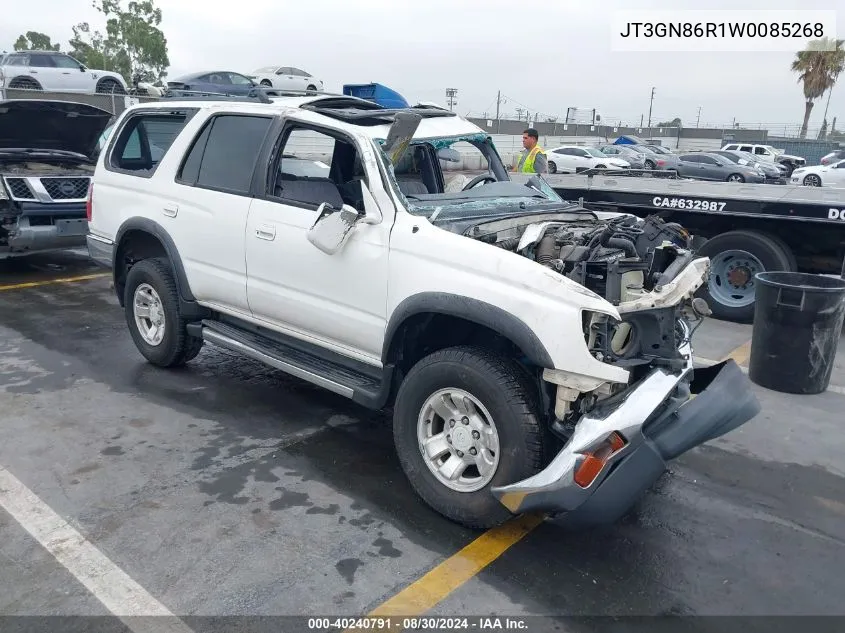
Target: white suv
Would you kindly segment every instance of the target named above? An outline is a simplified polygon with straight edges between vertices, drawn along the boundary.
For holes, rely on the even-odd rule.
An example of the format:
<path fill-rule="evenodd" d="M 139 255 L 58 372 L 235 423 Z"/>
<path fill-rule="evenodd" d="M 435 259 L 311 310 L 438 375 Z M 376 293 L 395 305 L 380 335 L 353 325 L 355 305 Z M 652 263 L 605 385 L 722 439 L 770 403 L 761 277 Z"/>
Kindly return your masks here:
<path fill-rule="evenodd" d="M 756 144 L 731 143 L 725 145 L 720 149 L 723 151 L 742 151 L 753 155 L 759 160 L 765 160 L 773 163 L 782 165 L 786 167 L 786 176 L 788 176 L 796 169 L 805 165 L 807 160 L 802 157 L 786 154 L 781 150 L 777 149 L 770 145 Z"/>
<path fill-rule="evenodd" d="M 89 69 L 69 55 L 54 51 L 37 51 L 33 50 L 10 53 L 0 56 L 0 89 L 25 89 L 64 92 L 85 93 L 111 93 L 124 94 L 127 90 L 127 84 L 122 76 L 115 72 Z"/>
<path fill-rule="evenodd" d="M 687 250 L 688 233 L 659 219 L 594 213 L 560 199 L 540 176 L 510 177 L 487 133 L 451 112 L 429 107 L 389 110 L 365 100 L 337 95 L 269 99 L 259 90 L 257 99 L 175 100 L 134 106 L 124 111 L 99 158 L 89 205 L 89 250 L 93 258 L 112 267 L 115 289 L 139 353 L 160 368 L 182 365 L 198 355 L 204 342 L 235 351 L 375 409 L 392 408 L 395 445 L 403 469 L 420 497 L 443 515 L 468 526 L 485 528 L 523 511 L 562 512 L 581 523 L 614 521 L 663 473 L 666 461 L 744 423 L 759 411 L 748 380 L 732 360 L 694 373 L 689 324 L 707 310 L 691 297 L 707 276 L 708 261 Z M 463 161 L 473 148 L 487 169 L 460 188 L 447 188 L 443 164 Z"/>

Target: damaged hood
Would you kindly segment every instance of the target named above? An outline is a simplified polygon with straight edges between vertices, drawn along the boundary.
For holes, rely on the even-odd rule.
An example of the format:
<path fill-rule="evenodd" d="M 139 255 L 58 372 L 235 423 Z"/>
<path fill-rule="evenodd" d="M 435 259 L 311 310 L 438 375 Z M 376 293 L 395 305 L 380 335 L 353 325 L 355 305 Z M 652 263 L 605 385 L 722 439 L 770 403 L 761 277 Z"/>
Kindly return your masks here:
<path fill-rule="evenodd" d="M 82 103 L 39 100 L 12 100 L 0 101 L 0 150 L 17 149 L 32 149 L 70 151 L 90 157 L 94 154 L 99 137 L 108 125 L 112 117 L 110 112 Z"/>

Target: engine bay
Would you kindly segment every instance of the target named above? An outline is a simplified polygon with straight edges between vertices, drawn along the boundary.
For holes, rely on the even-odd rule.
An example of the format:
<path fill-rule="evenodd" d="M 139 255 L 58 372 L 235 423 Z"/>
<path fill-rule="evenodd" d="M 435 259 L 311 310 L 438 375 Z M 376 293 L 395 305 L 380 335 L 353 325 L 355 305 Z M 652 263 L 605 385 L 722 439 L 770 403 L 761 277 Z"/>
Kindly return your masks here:
<path fill-rule="evenodd" d="M 693 294 L 700 284 L 688 288 L 688 279 L 676 280 L 683 271 L 691 278 L 702 271 L 687 269 L 695 257 L 690 234 L 678 224 L 665 221 L 657 215 L 641 218 L 630 215 L 616 215 L 606 218 L 562 214 L 557 217 L 511 224 L 499 222 L 473 226 L 465 235 L 528 258 L 574 281 L 604 298 L 619 309 L 623 322 L 618 322 L 603 315 L 590 314 L 584 324 L 585 337 L 591 353 L 599 360 L 632 368 L 648 365 L 661 364 L 681 367 L 685 361 L 677 350 L 690 336 L 687 320 L 701 318 L 709 311 L 700 299 L 693 301 Z M 673 295 L 673 300 L 655 301 L 653 296 L 674 284 L 684 286 Z"/>

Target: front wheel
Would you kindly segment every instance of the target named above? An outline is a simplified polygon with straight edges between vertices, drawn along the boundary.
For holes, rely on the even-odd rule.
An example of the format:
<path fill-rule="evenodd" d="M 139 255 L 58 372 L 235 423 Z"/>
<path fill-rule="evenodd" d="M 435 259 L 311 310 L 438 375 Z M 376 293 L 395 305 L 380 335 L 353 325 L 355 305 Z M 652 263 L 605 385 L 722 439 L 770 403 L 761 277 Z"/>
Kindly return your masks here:
<path fill-rule="evenodd" d="M 557 173 L 557 166 L 555 162 L 551 161 L 549 161 L 548 165 L 549 171 L 552 175 Z"/>
<path fill-rule="evenodd" d="M 803 183 L 804 186 L 815 187 L 821 187 L 822 183 L 820 177 L 815 174 L 809 174 L 804 178 Z"/>
<path fill-rule="evenodd" d="M 478 348 L 456 347 L 435 352 L 417 363 L 410 371 L 399 389 L 394 407 L 393 429 L 395 446 L 402 467 L 414 490 L 430 507 L 451 520 L 471 528 L 489 528 L 513 516 L 490 492 L 490 488 L 516 482 L 539 472 L 545 462 L 544 445 L 535 401 L 521 371 L 515 362 Z"/>
<path fill-rule="evenodd" d="M 181 316 L 178 292 L 169 261 L 161 258 L 141 260 L 131 268 L 126 279 L 124 302 L 125 315 L 131 336 L 141 354 L 151 363 L 160 367 L 174 367 L 183 365 L 198 355 L 204 340 L 188 335 L 186 327 L 188 322 Z"/>
<path fill-rule="evenodd" d="M 646 160 L 644 164 L 644 169 L 649 170 L 654 170 L 656 166 L 654 162 L 650 160 Z"/>
<path fill-rule="evenodd" d="M 741 183 L 745 182 L 745 177 L 740 174 L 735 173 L 730 175 L 729 175 L 727 179 L 727 182 L 736 182 Z"/>

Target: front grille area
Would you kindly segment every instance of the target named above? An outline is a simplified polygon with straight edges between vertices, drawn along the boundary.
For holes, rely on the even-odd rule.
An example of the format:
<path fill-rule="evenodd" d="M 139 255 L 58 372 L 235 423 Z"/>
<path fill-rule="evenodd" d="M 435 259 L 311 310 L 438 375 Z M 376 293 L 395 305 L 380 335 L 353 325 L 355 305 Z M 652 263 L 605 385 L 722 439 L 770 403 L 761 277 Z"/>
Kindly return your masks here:
<path fill-rule="evenodd" d="M 83 199 L 87 197 L 89 185 L 89 178 L 85 177 L 58 177 L 54 178 L 41 178 L 41 183 L 52 200 L 74 200 Z"/>
<path fill-rule="evenodd" d="M 27 184 L 26 179 L 22 178 L 6 178 L 5 180 L 7 187 L 13 198 L 20 199 L 34 199 L 35 197 Z"/>

